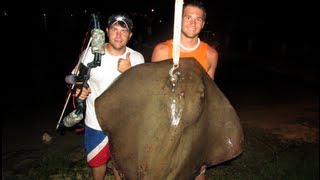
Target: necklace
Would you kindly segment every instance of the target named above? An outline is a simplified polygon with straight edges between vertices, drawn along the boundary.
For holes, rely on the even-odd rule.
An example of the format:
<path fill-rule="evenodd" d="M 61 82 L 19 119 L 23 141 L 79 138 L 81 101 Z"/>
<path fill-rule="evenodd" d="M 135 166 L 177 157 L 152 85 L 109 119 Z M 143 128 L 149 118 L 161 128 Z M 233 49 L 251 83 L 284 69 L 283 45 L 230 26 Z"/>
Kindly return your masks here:
<path fill-rule="evenodd" d="M 198 37 L 198 41 L 196 46 L 192 48 L 188 48 L 182 45 L 181 43 L 179 44 L 182 49 L 183 47 L 183 49 L 188 51 L 192 51 L 198 48 L 200 44 L 200 40 Z"/>

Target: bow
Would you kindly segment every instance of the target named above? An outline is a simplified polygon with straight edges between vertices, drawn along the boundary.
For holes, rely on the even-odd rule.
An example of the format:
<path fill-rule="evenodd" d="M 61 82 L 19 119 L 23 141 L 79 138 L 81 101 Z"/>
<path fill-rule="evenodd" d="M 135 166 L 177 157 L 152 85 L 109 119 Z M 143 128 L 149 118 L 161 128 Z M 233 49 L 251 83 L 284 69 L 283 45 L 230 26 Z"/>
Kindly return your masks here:
<path fill-rule="evenodd" d="M 84 53 L 80 57 L 77 64 L 75 74 L 70 75 L 66 77 L 66 82 L 73 85 L 69 89 L 68 93 L 67 98 L 62 111 L 58 122 L 56 128 L 60 133 L 64 133 L 65 127 L 71 127 L 78 123 L 83 119 L 86 106 L 85 101 L 78 98 L 81 94 L 83 88 L 89 88 L 88 79 L 89 81 L 91 69 L 101 65 L 101 57 L 105 52 L 105 33 L 100 29 L 100 25 L 98 20 L 98 16 L 96 14 L 92 14 L 92 17 L 90 25 L 93 24 L 93 27 L 91 31 L 91 35 L 85 50 L 80 50 Z M 72 93 L 77 89 L 81 90 L 75 98 L 76 106 L 74 110 L 69 114 L 62 119 Z M 85 66 L 83 62 L 89 49 L 89 45 L 91 47 L 91 51 L 94 55 L 94 59 Z"/>

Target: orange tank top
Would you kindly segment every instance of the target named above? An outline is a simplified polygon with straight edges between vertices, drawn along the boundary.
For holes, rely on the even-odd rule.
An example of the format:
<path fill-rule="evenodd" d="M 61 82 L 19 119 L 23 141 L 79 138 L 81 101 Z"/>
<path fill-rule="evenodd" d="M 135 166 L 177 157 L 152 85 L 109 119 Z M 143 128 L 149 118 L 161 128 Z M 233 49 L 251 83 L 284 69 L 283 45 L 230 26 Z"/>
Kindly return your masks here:
<path fill-rule="evenodd" d="M 199 46 L 196 50 L 189 52 L 181 52 L 180 50 L 180 57 L 184 58 L 185 57 L 193 57 L 201 64 L 203 68 L 207 71 L 209 70 L 207 56 L 207 50 L 208 44 L 204 42 L 201 41 Z M 169 40 L 167 40 L 168 45 L 169 43 L 168 50 L 168 59 L 172 59 L 173 58 L 172 55 L 173 43 L 173 39 Z"/>

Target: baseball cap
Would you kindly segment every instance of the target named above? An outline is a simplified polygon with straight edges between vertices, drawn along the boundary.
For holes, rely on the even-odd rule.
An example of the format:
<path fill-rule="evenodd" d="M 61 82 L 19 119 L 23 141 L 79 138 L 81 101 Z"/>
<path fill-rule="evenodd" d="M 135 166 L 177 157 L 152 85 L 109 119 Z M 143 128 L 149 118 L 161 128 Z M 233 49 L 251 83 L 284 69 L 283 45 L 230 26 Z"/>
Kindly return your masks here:
<path fill-rule="evenodd" d="M 129 31 L 132 31 L 133 26 L 133 22 L 132 21 L 127 15 L 123 14 L 115 14 L 111 16 L 108 19 L 108 26 L 109 28 L 116 23 L 120 21 L 124 23 Z"/>

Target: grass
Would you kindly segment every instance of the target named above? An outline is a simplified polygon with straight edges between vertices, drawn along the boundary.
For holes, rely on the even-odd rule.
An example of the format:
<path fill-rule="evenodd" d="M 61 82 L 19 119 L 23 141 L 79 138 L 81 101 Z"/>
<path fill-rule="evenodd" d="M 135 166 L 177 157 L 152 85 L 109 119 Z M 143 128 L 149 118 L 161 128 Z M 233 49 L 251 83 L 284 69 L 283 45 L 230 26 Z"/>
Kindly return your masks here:
<path fill-rule="evenodd" d="M 207 172 L 208 179 L 213 179 L 218 180 L 229 179 L 288 179 L 292 180 L 297 179 L 308 179 L 310 180 L 319 178 L 319 149 L 318 145 L 305 143 L 300 141 L 285 141 L 277 139 L 276 137 L 261 130 L 257 129 L 245 129 L 245 144 L 243 153 L 235 159 L 210 168 Z"/>
<path fill-rule="evenodd" d="M 298 180 L 302 179 L 315 180 L 319 179 L 319 149 L 318 144 L 310 144 L 300 141 L 286 141 L 277 139 L 276 137 L 260 129 L 248 129 L 244 128 L 245 138 L 244 150 L 241 155 L 234 159 L 209 168 L 206 172 L 207 179 L 223 180 L 242 179 L 283 179 Z M 67 152 L 62 152 L 58 150 L 53 150 L 49 145 L 47 148 L 30 152 L 19 152 L 8 154 L 2 156 L 2 179 L 7 180 L 13 180 L 56 179 L 74 180 L 79 179 L 90 179 L 90 170 L 84 161 L 85 157 L 83 147 L 80 145 Z M 108 170 L 106 180 L 113 179 L 112 171 Z"/>

